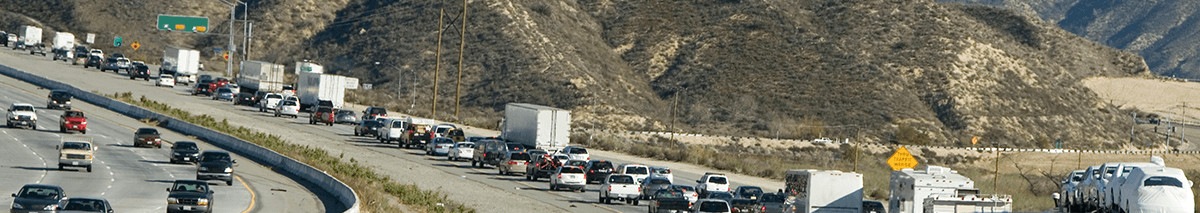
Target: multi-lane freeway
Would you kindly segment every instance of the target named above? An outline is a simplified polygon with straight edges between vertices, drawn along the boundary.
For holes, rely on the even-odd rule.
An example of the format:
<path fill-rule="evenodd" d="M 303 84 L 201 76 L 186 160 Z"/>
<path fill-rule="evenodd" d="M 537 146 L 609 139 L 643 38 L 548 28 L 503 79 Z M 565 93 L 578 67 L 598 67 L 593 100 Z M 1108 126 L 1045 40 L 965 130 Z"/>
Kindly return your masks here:
<path fill-rule="evenodd" d="M 369 166 L 401 183 L 413 183 L 424 189 L 436 190 L 454 200 L 484 212 L 546 211 L 551 212 L 643 212 L 647 210 L 646 201 L 636 206 L 622 203 L 598 204 L 598 185 L 588 185 L 586 192 L 550 191 L 546 180 L 528 181 L 521 176 L 499 176 L 495 169 L 470 168 L 470 161 L 451 162 L 442 156 L 426 156 L 423 151 L 397 148 L 394 144 L 382 144 L 370 138 L 353 136 L 351 126 L 345 125 L 324 126 L 320 125 L 309 125 L 305 113 L 301 113 L 300 119 L 274 117 L 247 106 L 235 106 L 228 102 L 213 101 L 205 97 L 190 96 L 187 86 L 167 87 L 154 87 L 152 81 L 129 80 L 124 74 L 104 73 L 60 62 L 51 61 L 46 57 L 17 54 L 7 51 L 0 51 L 0 64 L 73 85 L 83 90 L 111 94 L 117 92 L 132 92 L 135 97 L 144 96 L 149 99 L 167 103 L 173 107 L 209 115 L 218 120 L 224 119 L 233 124 L 279 135 L 290 142 L 325 149 L 334 155 L 343 154 L 346 161 L 354 157 L 359 163 Z M 666 166 L 672 168 L 677 184 L 691 184 L 709 169 L 692 165 L 661 161 L 596 150 L 592 150 L 592 159 L 611 160 L 616 165 L 627 163 L 638 163 L 653 166 Z M 761 186 L 770 193 L 784 186 L 780 181 L 731 174 L 731 187 L 743 185 Z M 496 132 L 468 127 L 468 136 L 495 136 Z M 0 75 L 0 82 L 9 82 L 14 80 Z M 348 106 L 360 112 L 364 106 Z M 244 180 L 253 184 L 255 180 Z M 400 113 L 391 112 L 393 116 Z"/>
<path fill-rule="evenodd" d="M 193 164 L 169 164 L 169 144 L 161 148 L 139 148 L 131 146 L 134 129 L 148 126 L 141 122 L 81 101 L 74 101 L 73 109 L 84 111 L 89 121 L 87 133 L 58 133 L 58 123 L 62 111 L 38 107 L 37 130 L 0 127 L 0 191 L 6 196 L 0 196 L 0 203 L 7 205 L 14 199 L 6 194 L 14 193 L 25 184 L 48 184 L 62 186 L 68 196 L 100 197 L 109 200 L 118 212 L 165 212 L 167 194 L 166 190 L 175 179 L 195 179 L 196 170 Z M 304 186 L 250 160 L 240 160 L 235 168 L 236 179 L 231 187 L 213 180 L 211 184 L 216 192 L 213 204 L 214 212 L 324 212 L 325 207 L 317 196 L 307 190 Z M 97 149 L 92 173 L 80 168 L 57 169 L 58 153 L 55 147 L 60 143 L 61 135 L 67 134 L 91 137 Z M 49 91 L 11 79 L 0 80 L 0 106 L 6 107 L 13 103 L 27 103 L 44 106 Z M 195 140 L 179 134 L 161 129 L 165 141 Z M 199 143 L 201 150 L 220 150 L 205 143 Z M 237 159 L 246 159 L 239 156 L 233 156 Z"/>

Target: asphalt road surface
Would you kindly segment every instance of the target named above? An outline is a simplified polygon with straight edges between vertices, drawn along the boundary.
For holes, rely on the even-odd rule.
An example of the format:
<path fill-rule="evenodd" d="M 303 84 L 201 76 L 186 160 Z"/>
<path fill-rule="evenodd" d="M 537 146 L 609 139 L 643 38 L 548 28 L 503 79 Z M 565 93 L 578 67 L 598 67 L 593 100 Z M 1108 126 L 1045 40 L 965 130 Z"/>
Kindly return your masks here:
<path fill-rule="evenodd" d="M 95 69 L 84 69 L 80 66 L 72 66 L 63 61 L 53 62 L 47 57 L 23 55 L 9 51 L 0 51 L 0 63 L 21 70 L 73 85 L 87 91 L 95 91 L 106 94 L 117 92 L 133 92 L 136 97 L 143 95 L 147 98 L 171 104 L 177 108 L 194 107 L 198 110 L 212 110 L 205 112 L 219 120 L 227 119 L 232 123 L 260 129 L 282 127 L 274 133 L 310 133 L 322 138 L 319 143 L 327 143 L 340 149 L 350 150 L 344 153 L 362 153 L 387 156 L 380 159 L 370 159 L 360 156 L 357 160 L 367 165 L 385 165 L 376 169 L 387 170 L 401 170 L 396 168 L 419 166 L 434 168 L 438 176 L 455 177 L 455 179 L 419 180 L 393 179 L 403 182 L 414 182 L 425 189 L 436 188 L 446 193 L 456 183 L 476 182 L 498 190 L 457 189 L 447 193 L 451 199 L 470 205 L 483 212 L 510 212 L 529 208 L 506 203 L 502 201 L 485 204 L 479 200 L 508 198 L 512 196 L 523 196 L 562 212 L 646 212 L 648 202 L 642 202 L 638 205 L 628 205 L 624 203 L 598 204 L 598 184 L 589 184 L 584 193 L 561 191 L 549 191 L 548 180 L 528 181 L 522 176 L 498 175 L 496 168 L 471 168 L 469 161 L 448 162 L 445 156 L 426 156 L 422 150 L 396 148 L 395 144 L 383 144 L 370 138 L 353 136 L 352 125 L 310 125 L 303 111 L 298 118 L 274 117 L 247 106 L 235 106 L 230 103 L 210 100 L 206 97 L 191 96 L 187 86 L 165 87 L 155 87 L 153 78 L 148 81 L 140 80 L 129 80 L 125 73 L 99 72 Z M 695 181 L 709 169 L 691 165 L 640 158 L 617 153 L 590 150 L 592 159 L 611 160 L 616 165 L 627 163 L 639 163 L 650 166 L 671 166 L 677 184 L 696 185 Z M 758 185 L 768 192 L 774 192 L 784 186 L 780 181 L 754 178 L 731 174 L 731 188 L 743 185 Z M 495 132 L 468 127 L 467 136 L 495 136 Z M 157 68 L 151 67 L 152 76 L 157 76 Z M 400 113 L 389 112 L 394 116 Z M 340 153 L 331 149 L 331 153 Z M 354 111 L 362 111 L 361 107 Z"/>
<path fill-rule="evenodd" d="M 0 192 L 14 193 L 24 184 L 49 184 L 64 187 L 68 196 L 102 197 L 109 200 L 117 212 L 165 212 L 167 194 L 166 190 L 175 179 L 195 179 L 195 166 L 190 164 L 169 164 L 170 144 L 164 144 L 162 148 L 138 148 L 131 146 L 134 130 L 147 125 L 138 121 L 81 101 L 73 101 L 73 109 L 84 111 L 88 118 L 88 134 L 72 133 L 59 133 L 57 124 L 62 111 L 43 108 L 48 91 L 6 77 L 0 81 L 0 105 L 7 107 L 13 103 L 29 103 L 37 106 L 38 121 L 36 130 L 13 128 L 0 128 L 0 178 Z M 214 212 L 325 212 L 326 208 L 318 198 L 299 183 L 242 157 L 234 155 L 239 162 L 235 169 L 235 181 L 231 187 L 217 181 L 210 182 L 215 192 Z M 62 170 L 57 169 L 58 152 L 54 147 L 60 143 L 61 134 L 92 137 L 97 150 L 92 173 L 84 169 L 68 167 Z M 195 140 L 160 128 L 166 141 Z M 220 150 L 202 141 L 199 146 L 203 150 Z M 0 196 L 0 203 L 8 204 L 14 200 L 11 196 Z"/>

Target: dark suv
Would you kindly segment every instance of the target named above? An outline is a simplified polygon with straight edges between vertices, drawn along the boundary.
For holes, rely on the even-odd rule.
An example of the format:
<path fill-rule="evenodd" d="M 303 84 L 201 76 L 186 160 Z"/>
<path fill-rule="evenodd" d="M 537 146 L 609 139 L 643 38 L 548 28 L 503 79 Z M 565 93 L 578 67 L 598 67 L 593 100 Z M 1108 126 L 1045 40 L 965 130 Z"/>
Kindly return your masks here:
<path fill-rule="evenodd" d="M 387 117 L 387 112 L 386 108 L 374 106 L 372 106 L 363 111 L 362 119 L 365 120 L 371 119 L 375 119 L 377 117 Z"/>
<path fill-rule="evenodd" d="M 215 192 L 211 190 L 207 182 L 195 180 L 175 180 L 170 188 L 165 189 L 169 194 L 167 200 L 168 205 L 167 212 L 212 212 L 212 206 Z"/>
<path fill-rule="evenodd" d="M 149 73 L 149 67 L 145 64 L 140 62 L 132 63 L 131 68 L 126 71 L 130 79 L 142 78 L 147 81 L 149 81 L 150 74 Z"/>
<path fill-rule="evenodd" d="M 584 168 L 586 173 L 586 181 L 589 183 L 593 181 L 602 182 L 608 175 L 612 174 L 613 170 L 613 166 L 610 161 L 602 160 L 589 160 Z"/>
<path fill-rule="evenodd" d="M 48 95 L 47 108 L 50 109 L 62 109 L 71 110 L 71 103 L 70 103 L 72 96 L 67 91 L 63 90 L 54 90 Z"/>
<path fill-rule="evenodd" d="M 224 180 L 227 185 L 232 185 L 233 164 L 237 162 L 231 158 L 229 153 L 222 151 L 214 151 L 210 150 L 201 152 L 197 167 L 197 180 Z"/>
<path fill-rule="evenodd" d="M 52 185 L 32 184 L 26 184 L 16 193 L 12 194 L 13 199 L 11 212 L 15 213 L 38 212 L 53 212 L 61 208 L 60 204 L 66 197 L 65 192 L 61 187 Z"/>
<path fill-rule="evenodd" d="M 172 151 L 172 157 L 170 161 L 172 163 L 185 163 L 197 162 L 199 156 L 200 150 L 196 144 L 196 143 L 188 141 L 178 141 L 171 147 Z"/>
<path fill-rule="evenodd" d="M 99 68 L 104 65 L 103 64 L 104 59 L 97 55 L 89 55 L 91 54 L 87 55 L 87 59 L 84 64 L 84 68 L 94 67 Z"/>

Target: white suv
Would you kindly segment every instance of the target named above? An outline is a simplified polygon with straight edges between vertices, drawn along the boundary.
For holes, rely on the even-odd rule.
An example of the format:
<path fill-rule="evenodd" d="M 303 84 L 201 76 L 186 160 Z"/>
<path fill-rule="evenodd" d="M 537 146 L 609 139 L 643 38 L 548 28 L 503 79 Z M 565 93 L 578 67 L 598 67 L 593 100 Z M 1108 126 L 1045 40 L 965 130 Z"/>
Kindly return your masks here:
<path fill-rule="evenodd" d="M 626 174 L 634 177 L 635 181 L 639 185 L 650 175 L 648 166 L 637 164 L 622 164 L 616 168 L 616 174 Z"/>
<path fill-rule="evenodd" d="M 573 191 L 584 192 L 586 184 L 585 172 L 581 167 L 573 166 L 563 166 L 558 169 L 554 175 L 551 175 L 550 186 L 550 190 L 555 191 L 564 188 L 569 189 Z"/>
<path fill-rule="evenodd" d="M 13 103 L 8 110 L 7 119 L 7 127 L 11 128 L 16 126 L 29 127 L 32 129 L 36 129 L 36 123 L 37 117 L 34 106 L 30 104 L 26 103 Z"/>
<path fill-rule="evenodd" d="M 579 160 L 586 161 L 590 160 L 590 156 L 587 149 L 582 147 L 574 146 L 568 146 L 561 149 L 561 153 L 568 155 L 569 160 Z"/>
<path fill-rule="evenodd" d="M 706 196 L 708 192 L 717 191 L 729 191 L 728 178 L 722 173 L 717 173 L 709 172 L 704 174 L 700 179 L 696 181 L 698 183 L 695 188 L 700 192 L 701 196 Z"/>
<path fill-rule="evenodd" d="M 386 119 L 381 123 L 384 125 L 378 128 L 378 135 L 381 143 L 389 143 L 393 141 L 400 141 L 404 139 L 404 135 L 406 132 L 407 122 L 402 118 L 398 118 L 396 119 Z"/>

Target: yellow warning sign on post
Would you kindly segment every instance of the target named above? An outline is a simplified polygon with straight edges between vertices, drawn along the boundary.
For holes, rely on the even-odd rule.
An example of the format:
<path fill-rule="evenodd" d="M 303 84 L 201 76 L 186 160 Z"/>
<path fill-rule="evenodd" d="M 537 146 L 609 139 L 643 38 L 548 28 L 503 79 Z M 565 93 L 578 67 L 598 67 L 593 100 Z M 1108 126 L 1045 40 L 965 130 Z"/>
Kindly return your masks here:
<path fill-rule="evenodd" d="M 904 147 L 900 147 L 887 161 L 893 170 L 900 170 L 908 168 L 914 168 L 918 163 L 908 150 Z"/>
<path fill-rule="evenodd" d="M 229 55 L 228 53 L 224 53 L 222 56 L 225 60 L 229 60 Z"/>
<path fill-rule="evenodd" d="M 976 145 L 978 142 L 979 138 L 977 137 L 972 137 L 971 141 L 973 145 Z"/>
<path fill-rule="evenodd" d="M 130 45 L 132 49 L 136 51 L 139 47 L 140 49 L 140 44 L 138 42 L 134 42 Z"/>

